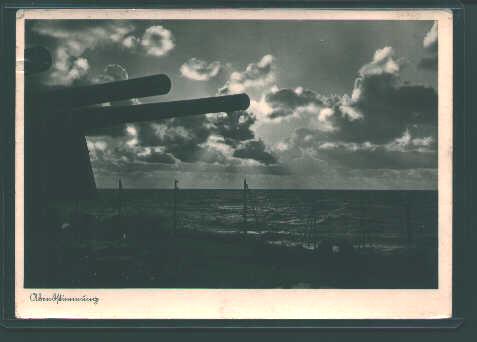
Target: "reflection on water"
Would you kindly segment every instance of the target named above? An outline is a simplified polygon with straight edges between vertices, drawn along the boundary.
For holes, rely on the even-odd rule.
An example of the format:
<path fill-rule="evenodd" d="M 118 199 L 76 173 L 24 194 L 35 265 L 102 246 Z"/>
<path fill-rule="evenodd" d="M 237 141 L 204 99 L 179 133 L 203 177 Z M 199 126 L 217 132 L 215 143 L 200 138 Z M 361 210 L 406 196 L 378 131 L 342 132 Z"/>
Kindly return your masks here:
<path fill-rule="evenodd" d="M 370 247 L 386 252 L 398 251 L 409 243 L 409 231 L 412 231 L 413 242 L 431 245 L 437 240 L 437 191 L 344 191 L 322 190 L 251 190 L 246 212 L 244 210 L 242 190 L 180 190 L 177 197 L 177 225 L 179 229 L 206 231 L 221 234 L 238 234 L 246 230 L 248 234 L 269 243 L 290 246 L 301 246 L 311 249 L 317 248 L 317 241 L 324 240 L 347 241 L 355 247 Z M 171 217 L 173 210 L 173 190 L 122 190 L 122 216 L 154 216 Z M 100 190 L 97 200 L 80 202 L 81 212 L 94 216 L 96 221 L 108 220 L 117 214 L 117 192 L 113 190 Z M 74 209 L 66 203 L 56 204 L 61 207 L 64 222 L 68 221 L 68 216 Z"/>

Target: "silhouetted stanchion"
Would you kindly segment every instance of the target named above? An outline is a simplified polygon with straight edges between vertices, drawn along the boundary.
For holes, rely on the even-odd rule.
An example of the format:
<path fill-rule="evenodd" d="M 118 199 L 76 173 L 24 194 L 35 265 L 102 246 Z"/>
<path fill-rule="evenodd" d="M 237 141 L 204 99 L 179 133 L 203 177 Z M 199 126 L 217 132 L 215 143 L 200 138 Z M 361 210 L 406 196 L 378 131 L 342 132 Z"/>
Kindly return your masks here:
<path fill-rule="evenodd" d="M 243 229 L 242 229 L 244 234 L 247 234 L 247 227 L 248 221 L 247 217 L 248 205 L 248 185 L 246 181 L 246 179 L 244 179 L 243 188 Z"/>

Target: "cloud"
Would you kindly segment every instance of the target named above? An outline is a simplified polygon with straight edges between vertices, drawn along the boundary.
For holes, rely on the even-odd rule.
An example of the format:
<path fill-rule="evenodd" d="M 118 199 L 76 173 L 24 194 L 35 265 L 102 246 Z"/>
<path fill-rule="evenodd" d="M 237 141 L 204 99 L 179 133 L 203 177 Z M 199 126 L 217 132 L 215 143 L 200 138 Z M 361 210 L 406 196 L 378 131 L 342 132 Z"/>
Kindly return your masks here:
<path fill-rule="evenodd" d="M 153 171 L 162 170 L 171 170 L 177 168 L 176 161 L 171 155 L 158 148 L 147 148 L 132 144 L 128 144 L 130 136 L 114 137 L 109 136 L 95 137 L 87 136 L 87 143 L 95 178 L 102 177 L 110 178 L 115 176 L 142 177 Z"/>
<path fill-rule="evenodd" d="M 108 64 L 104 69 L 102 73 L 91 78 L 91 83 L 105 83 L 124 80 L 127 80 L 129 77 L 127 70 L 122 66 L 118 64 Z"/>
<path fill-rule="evenodd" d="M 190 129 L 193 123 L 177 126 L 162 122 L 163 123 L 135 124 L 128 124 L 126 130 L 126 135 L 115 137 L 111 136 L 87 137 L 87 141 L 95 177 L 102 182 L 106 181 L 112 177 L 127 177 L 129 184 L 135 177 L 146 178 L 153 176 L 158 177 L 158 171 L 165 172 L 184 172 L 212 174 L 271 174 L 276 175 L 288 173 L 286 169 L 278 165 L 270 165 L 277 160 L 266 149 L 262 141 L 250 140 L 238 144 L 238 156 L 234 156 L 235 148 L 224 143 L 224 138 L 213 133 L 209 135 L 205 142 L 199 144 L 203 139 L 192 135 Z M 152 146 L 144 146 L 148 143 Z M 146 143 L 145 138 L 149 139 Z"/>
<path fill-rule="evenodd" d="M 299 87 L 292 89 L 273 89 L 263 97 L 264 104 L 255 107 L 267 109 L 264 122 L 268 119 L 270 124 L 285 119 L 290 127 L 297 127 L 291 136 L 281 141 L 281 148 L 277 148 L 278 155 L 290 158 L 300 158 L 304 155 L 326 160 L 337 165 L 360 168 L 431 168 L 436 166 L 436 157 L 435 144 L 437 133 L 437 94 L 433 88 L 417 85 L 403 84 L 400 80 L 401 60 L 394 57 L 394 51 L 390 46 L 376 51 L 371 60 L 360 68 L 350 95 L 336 96 L 327 96 Z"/>
<path fill-rule="evenodd" d="M 158 57 L 164 56 L 168 54 L 175 46 L 172 32 L 160 25 L 155 25 L 157 26 L 152 26 L 145 30 L 141 40 L 141 46 L 143 47 L 147 54 Z"/>
<path fill-rule="evenodd" d="M 138 160 L 140 160 L 151 163 L 173 164 L 176 162 L 172 155 L 168 153 L 165 153 L 158 148 L 155 148 L 155 149 L 147 147 L 142 152 L 138 153 Z"/>
<path fill-rule="evenodd" d="M 141 41 L 139 38 L 133 35 L 129 35 L 123 39 L 121 43 L 125 48 L 129 49 L 133 49 L 137 48 Z"/>
<path fill-rule="evenodd" d="M 153 158 L 160 158 L 163 163 L 168 159 L 173 158 L 175 162 L 217 164 L 236 167 L 244 163 L 248 166 L 267 165 L 275 163 L 276 159 L 266 148 L 262 140 L 256 140 L 254 132 L 251 128 L 256 119 L 252 114 L 246 111 L 237 111 L 230 113 L 222 113 L 176 118 L 155 122 L 146 122 L 127 125 L 122 130 L 122 135 L 127 134 L 127 141 L 122 144 L 124 148 L 116 152 L 124 154 L 128 150 L 137 152 L 142 161 L 152 162 Z M 114 131 L 109 137 L 119 137 Z"/>
<path fill-rule="evenodd" d="M 139 146 L 148 147 L 155 147 L 160 146 L 164 148 L 165 152 L 169 153 L 179 160 L 185 162 L 194 162 L 199 161 L 202 155 L 206 152 L 202 146 L 207 140 L 210 134 L 210 127 L 208 127 L 207 119 L 203 116 L 191 116 L 189 117 L 175 118 L 155 123 L 146 122 L 135 125 L 138 133 L 137 138 Z"/>
<path fill-rule="evenodd" d="M 101 73 L 90 77 L 86 81 L 93 84 L 103 83 L 107 83 L 119 81 L 128 80 L 129 79 L 129 75 L 126 69 L 122 65 L 116 64 L 108 64 Z M 103 103 L 102 106 L 121 105 L 136 105 L 141 103 L 139 99 L 135 98 L 130 98 L 132 99 L 121 100 L 107 103 Z"/>
<path fill-rule="evenodd" d="M 233 155 L 238 158 L 254 160 L 267 165 L 276 163 L 277 160 L 270 152 L 266 151 L 266 147 L 262 140 L 250 140 L 241 144 L 235 151 Z"/>
<path fill-rule="evenodd" d="M 419 138 L 413 138 L 409 130 L 404 131 L 402 136 L 395 139 L 383 147 L 388 151 L 409 152 L 435 152 L 435 139 L 431 136 Z"/>
<path fill-rule="evenodd" d="M 155 123 L 143 123 L 134 125 L 137 134 L 135 138 L 138 146 L 145 147 L 159 147 L 181 162 L 190 163 L 202 162 L 207 163 L 217 163 L 225 165 L 235 165 L 240 164 L 240 159 L 254 160 L 259 163 L 266 164 L 271 164 L 276 161 L 273 156 L 265 150 L 265 146 L 262 141 L 255 141 L 255 134 L 250 128 L 256 120 L 248 111 L 237 111 L 230 113 L 223 113 L 177 118 Z"/>
<path fill-rule="evenodd" d="M 249 172 L 254 168 L 258 172 L 269 174 L 304 174 L 329 170 L 351 169 L 360 170 L 396 170 L 433 169 L 437 166 L 436 149 L 437 123 L 437 95 L 434 89 L 418 85 L 403 84 L 400 80 L 402 63 L 390 46 L 376 51 L 369 61 L 360 68 L 349 94 L 341 95 L 325 95 L 300 87 L 280 89 L 268 82 L 269 91 L 253 102 L 250 110 L 171 119 L 158 122 L 141 123 L 127 126 L 125 139 L 112 154 L 109 167 L 116 168 L 117 164 L 134 166 L 138 164 L 140 170 L 145 170 L 154 163 L 162 168 L 177 167 L 183 170 L 211 170 L 228 173 Z M 256 134 L 255 125 L 265 123 L 272 126 L 284 120 L 293 134 L 270 146 Z M 102 80 L 122 78 L 128 74 L 121 67 L 111 65 L 104 70 Z M 101 169 L 108 169 L 105 158 Z M 105 154 L 96 148 L 98 155 Z M 275 166 L 281 166 L 275 170 L 271 170 Z"/>
<path fill-rule="evenodd" d="M 264 100 L 267 104 L 266 109 L 268 111 L 267 116 L 272 119 L 277 119 L 289 116 L 298 116 L 307 108 L 314 108 L 311 106 L 319 107 L 324 105 L 324 98 L 320 95 L 308 89 L 303 89 L 301 86 L 294 89 L 274 89 L 265 95 Z"/>
<path fill-rule="evenodd" d="M 294 135 L 286 144 L 292 146 L 301 150 L 303 154 L 295 157 L 300 158 L 304 156 L 309 156 L 315 159 L 327 161 L 329 166 L 333 168 L 338 168 L 342 167 L 356 169 L 402 169 L 433 168 L 437 167 L 437 159 L 435 153 L 435 146 L 433 137 L 413 138 L 409 131 L 405 131 L 401 136 L 387 143 L 382 144 L 378 144 L 367 141 L 363 142 L 337 141 L 329 141 L 314 135 L 312 131 L 306 129 L 296 130 Z"/>
<path fill-rule="evenodd" d="M 102 139 L 107 142 L 109 155 L 90 144 L 94 154 L 103 155 L 101 168 L 105 169 L 108 161 L 116 166 L 120 163 L 150 163 L 154 162 L 169 163 L 206 163 L 238 166 L 255 158 L 247 153 L 251 148 L 255 148 L 259 164 L 272 162 L 263 145 L 262 154 L 258 153 L 263 143 L 254 142 L 255 135 L 251 127 L 257 120 L 252 113 L 244 111 L 237 112 L 178 118 L 157 122 L 146 122 L 129 125 L 120 125 L 87 132 L 89 139 Z M 142 32 L 132 23 L 119 21 L 103 21 L 99 24 L 87 24 L 77 22 L 66 25 L 61 22 L 35 24 L 33 29 L 36 33 L 47 37 L 56 54 L 62 58 L 56 58 L 56 62 L 47 82 L 54 85 L 91 84 L 111 82 L 129 79 L 128 71 L 119 64 L 108 64 L 101 73 L 92 76 L 91 71 L 97 69 L 90 66 L 94 50 L 101 48 L 115 49 L 129 53 L 141 53 L 148 56 L 159 57 L 167 55 L 174 47 L 174 37 L 168 29 L 161 25 L 150 26 Z M 256 63 L 251 63 L 241 72 L 236 71 L 231 74 L 228 84 L 231 92 L 247 88 L 258 88 L 269 85 L 275 78 L 274 57 L 266 54 Z M 198 80 L 206 80 L 217 76 L 223 66 L 217 60 L 209 63 L 196 58 L 192 58 L 181 66 L 181 73 L 186 77 Z M 138 104 L 137 98 L 100 104 L 103 106 L 129 105 Z M 241 151 L 235 157 L 234 153 L 239 147 Z"/>
<path fill-rule="evenodd" d="M 88 72 L 90 68 L 89 63 L 87 59 L 82 57 L 76 58 L 71 59 L 65 49 L 61 49 L 60 51 L 57 51 L 56 71 L 52 75 L 53 78 L 60 79 L 63 83 L 70 84 L 74 82 L 75 80 L 80 79 L 85 76 Z"/>
<path fill-rule="evenodd" d="M 420 131 L 424 134 L 430 129 L 435 131 L 437 123 L 437 94 L 433 88 L 417 85 L 401 85 L 396 75 L 383 74 L 361 77 L 356 83 L 353 93 L 359 93 L 347 104 L 350 109 L 363 116 L 357 120 L 352 120 L 349 116 L 341 112 L 342 108 L 341 102 L 338 108 L 338 113 L 335 117 L 339 130 L 340 137 L 346 140 L 363 141 L 369 140 L 379 143 L 387 142 L 395 138 L 412 125 L 414 131 Z"/>
<path fill-rule="evenodd" d="M 92 50 L 105 43 L 114 43 L 120 41 L 126 35 L 135 29 L 132 25 L 121 22 L 112 22 L 99 26 L 94 25 L 85 27 L 72 25 L 67 27 L 60 22 L 44 21 L 37 21 L 33 27 L 33 31 L 38 34 L 49 37 L 55 40 L 55 46 L 53 54 L 53 68 L 49 76 L 48 83 L 56 85 L 69 85 L 86 76 L 89 70 L 89 59 L 84 55 L 88 50 Z"/>
<path fill-rule="evenodd" d="M 326 126 L 320 130 L 334 133 L 326 135 L 348 141 L 386 143 L 402 134 L 408 127 L 415 125 L 414 131 L 436 128 L 437 112 L 437 94 L 433 88 L 417 85 L 401 84 L 399 76 L 400 64 L 394 57 L 392 47 L 377 50 L 371 62 L 364 65 L 359 71 L 359 75 L 356 79 L 350 95 L 346 94 L 342 96 L 326 96 L 318 94 L 310 90 L 301 91 L 301 96 L 296 95 L 298 91 L 289 89 L 272 92 L 265 97 L 268 104 L 272 109 L 269 116 L 287 115 L 306 116 L 310 119 L 308 128 L 312 128 L 313 121 Z M 277 94 L 293 94 L 293 96 L 279 97 L 281 101 L 276 101 Z M 315 108 L 312 110 L 303 110 L 303 108 Z"/>
<path fill-rule="evenodd" d="M 141 36 L 132 23 L 121 21 L 105 21 L 100 24 L 92 24 L 70 23 L 66 25 L 61 21 L 36 21 L 32 28 L 33 32 L 42 36 L 50 38 L 53 49 L 53 66 L 47 81 L 48 85 L 58 85 L 67 86 L 82 80 L 87 77 L 90 70 L 90 53 L 98 48 L 115 46 L 131 53 L 140 53 L 157 57 L 167 55 L 174 47 L 174 41 L 172 33 L 162 26 L 158 25 L 147 28 Z"/>
<path fill-rule="evenodd" d="M 209 63 L 205 61 L 195 58 L 191 58 L 185 63 L 180 67 L 180 71 L 183 76 L 189 79 L 199 81 L 206 81 L 218 75 L 221 68 L 221 62 L 216 61 Z"/>
<path fill-rule="evenodd" d="M 394 49 L 388 46 L 383 48 L 376 51 L 371 62 L 363 66 L 359 71 L 360 76 L 364 77 L 367 76 L 387 74 L 393 75 L 397 75 L 400 71 L 400 67 L 399 62 L 395 60 L 394 55 Z"/>
<path fill-rule="evenodd" d="M 251 88 L 258 88 L 267 86 L 272 84 L 276 80 L 275 69 L 275 58 L 269 54 L 262 57 L 260 61 L 256 63 L 250 63 L 243 72 L 236 71 L 232 72 L 227 82 L 219 91 L 220 94 L 228 94 L 239 93 Z"/>
<path fill-rule="evenodd" d="M 243 162 L 248 163 L 253 160 L 259 164 L 272 164 L 273 156 L 265 150 L 265 146 L 262 141 L 256 141 L 252 127 L 257 118 L 249 111 L 237 111 L 228 113 L 212 113 L 204 115 L 175 118 L 158 122 L 147 122 L 135 124 L 128 129 L 134 129 L 135 136 L 128 143 L 145 148 L 160 148 L 164 153 L 168 153 L 179 162 L 188 163 L 202 163 L 230 165 L 238 166 Z M 209 64 L 194 59 L 190 59 L 182 68 L 183 73 L 190 73 L 193 68 L 195 72 L 214 74 L 219 71 L 214 70 L 214 62 Z M 264 57 L 256 66 L 260 68 L 265 68 L 270 59 Z M 256 74 L 256 68 L 249 65 L 247 75 Z"/>
<path fill-rule="evenodd" d="M 225 144 L 235 147 L 242 141 L 253 139 L 255 137 L 251 127 L 255 123 L 256 119 L 247 111 L 234 111 L 236 112 L 216 114 L 209 117 L 210 122 L 213 124 L 212 131 L 214 134 L 223 138 Z"/>
<path fill-rule="evenodd" d="M 420 61 L 418 65 L 419 68 L 426 70 L 436 71 L 438 63 L 438 25 L 436 21 L 435 21 L 430 29 L 424 37 L 422 45 L 423 45 L 425 52 L 430 56 L 423 57 Z"/>

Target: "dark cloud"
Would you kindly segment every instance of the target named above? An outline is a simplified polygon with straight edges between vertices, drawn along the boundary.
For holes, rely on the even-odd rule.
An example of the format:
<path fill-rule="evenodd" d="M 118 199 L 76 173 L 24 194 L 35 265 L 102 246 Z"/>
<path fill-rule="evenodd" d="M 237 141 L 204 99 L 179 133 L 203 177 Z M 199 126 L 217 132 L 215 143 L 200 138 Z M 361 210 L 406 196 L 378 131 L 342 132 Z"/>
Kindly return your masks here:
<path fill-rule="evenodd" d="M 231 113 L 213 114 L 206 116 L 194 116 L 167 120 L 160 123 L 144 123 L 136 125 L 138 132 L 137 138 L 139 146 L 145 147 L 160 146 L 164 148 L 165 152 L 169 153 L 180 161 L 190 163 L 197 162 L 231 164 L 231 156 L 242 159 L 253 159 L 259 162 L 267 164 L 275 162 L 272 156 L 265 150 L 265 146 L 262 141 L 254 141 L 255 136 L 251 128 L 256 119 L 246 111 L 237 111 Z M 210 137 L 214 137 L 232 149 L 232 155 L 227 158 L 223 152 L 209 143 Z"/>
<path fill-rule="evenodd" d="M 286 141 L 282 153 L 299 149 L 318 158 L 322 158 L 346 167 L 361 168 L 390 168 L 399 169 L 436 167 L 437 161 L 435 150 L 437 138 L 437 94 L 433 88 L 417 85 L 404 84 L 399 80 L 400 63 L 394 58 L 392 48 L 388 47 L 376 51 L 372 61 L 362 67 L 356 80 L 351 95 L 327 97 L 308 91 L 307 96 L 303 96 L 303 89 L 298 95 L 296 90 L 282 90 L 273 92 L 266 97 L 270 107 L 269 116 L 273 116 L 277 108 L 287 108 L 286 112 L 309 117 L 309 127 L 297 129 L 292 137 Z M 280 101 L 273 100 L 277 93 Z M 305 111 L 310 105 L 314 107 Z"/>
<path fill-rule="evenodd" d="M 360 68 L 351 96 L 321 95 L 312 90 L 299 87 L 292 89 L 272 89 L 256 107 L 263 110 L 264 114 L 270 119 L 294 116 L 294 117 L 315 116 L 315 123 L 322 127 L 321 131 L 333 131 L 336 127 L 340 127 L 347 122 L 354 122 L 363 118 L 363 114 L 359 111 L 359 106 L 365 103 L 377 93 L 391 92 L 396 87 L 400 66 L 399 61 L 394 58 L 394 50 L 390 47 L 385 47 L 376 51 L 371 61 Z"/>
<path fill-rule="evenodd" d="M 369 141 L 373 143 L 385 143 L 400 136 L 407 128 L 413 126 L 417 132 L 420 127 L 423 131 L 430 126 L 437 128 L 437 95 L 434 89 L 423 86 L 404 86 L 399 84 L 396 76 L 387 74 L 367 76 L 360 78 L 353 92 L 358 95 L 347 105 L 339 104 L 334 106 L 335 113 L 331 119 L 340 130 L 335 133 L 336 138 L 341 140 L 362 142 Z M 345 114 L 350 110 L 361 114 L 362 118 L 351 120 Z"/>
<path fill-rule="evenodd" d="M 235 147 L 242 141 L 249 140 L 254 138 L 254 134 L 250 127 L 256 122 L 256 118 L 246 111 L 235 111 L 235 112 L 219 114 L 213 119 L 210 120 L 214 123 L 213 132 L 224 139 L 224 142 L 228 145 Z"/>
<path fill-rule="evenodd" d="M 266 147 L 262 140 L 251 140 L 243 143 L 235 150 L 233 155 L 238 158 L 255 160 L 267 165 L 276 163 L 277 159 L 271 153 L 266 151 Z"/>
<path fill-rule="evenodd" d="M 139 146 L 148 147 L 162 146 L 166 152 L 171 154 L 180 161 L 189 162 L 195 162 L 200 160 L 205 151 L 201 145 L 207 142 L 210 132 L 207 120 L 205 116 L 191 116 L 189 117 L 175 118 L 156 123 L 151 123 L 147 122 L 136 125 L 138 132 L 137 138 Z"/>
<path fill-rule="evenodd" d="M 278 155 L 301 156 L 304 149 L 318 158 L 333 160 L 350 167 L 371 168 L 388 167 L 392 168 L 433 167 L 436 159 L 434 150 L 437 132 L 437 95 L 434 89 L 418 85 L 403 84 L 399 78 L 401 65 L 390 46 L 376 51 L 371 61 L 360 68 L 351 95 L 337 96 L 327 96 L 299 87 L 292 89 L 274 89 L 263 97 L 267 107 L 272 109 L 267 113 L 269 119 L 293 117 L 308 117 L 309 125 L 297 133 L 286 149 L 275 151 Z M 247 110 L 213 115 L 171 119 L 160 123 L 146 123 L 138 125 L 138 145 L 144 147 L 159 147 L 182 162 L 197 162 L 233 164 L 229 158 L 250 159 L 266 165 L 277 163 L 277 158 L 268 151 L 263 141 L 256 138 L 252 127 L 256 122 L 256 117 Z M 210 143 L 210 137 L 232 148 L 227 154 L 227 149 Z"/>
<path fill-rule="evenodd" d="M 399 74 L 400 65 L 394 58 L 392 48 L 388 47 L 377 51 L 372 61 L 362 67 L 353 87 L 351 96 L 325 96 L 302 88 L 274 90 L 265 96 L 266 105 L 270 108 L 266 114 L 271 119 L 290 116 L 305 118 L 309 120 L 309 128 L 322 139 L 330 141 L 365 142 L 380 144 L 389 142 L 403 134 L 406 129 L 412 128 L 416 137 L 423 133 L 436 135 L 437 119 L 437 94 L 433 88 L 417 85 L 407 85 L 400 83 Z"/>
<path fill-rule="evenodd" d="M 266 165 L 276 163 L 276 159 L 271 153 L 267 151 L 264 142 L 256 139 L 252 126 L 257 120 L 249 111 L 236 111 L 229 113 L 222 113 L 171 119 L 155 123 L 146 123 L 136 124 L 137 134 L 137 145 L 143 147 L 162 147 L 164 151 L 180 161 L 188 163 L 200 162 L 211 163 L 217 163 L 227 165 L 235 165 L 238 161 L 232 159 L 251 159 Z"/>
<path fill-rule="evenodd" d="M 141 149 L 150 149 L 159 148 L 166 154 L 173 158 L 186 163 L 193 163 L 200 162 L 213 164 L 234 165 L 241 159 L 251 159 L 266 165 L 276 163 L 276 158 L 267 151 L 262 140 L 257 141 L 251 127 L 255 122 L 255 117 L 246 111 L 237 111 L 231 113 L 211 114 L 207 116 L 195 116 L 171 119 L 159 122 L 138 123 L 134 125 L 134 144 Z M 156 156 L 149 153 L 141 158 L 146 161 L 152 161 Z M 232 158 L 236 158 L 235 162 Z"/>
<path fill-rule="evenodd" d="M 297 109 L 312 104 L 319 106 L 324 105 L 325 98 L 311 90 L 299 87 L 294 89 L 279 89 L 266 94 L 265 99 L 273 109 L 269 114 L 269 117 L 273 119 L 293 115 Z"/>

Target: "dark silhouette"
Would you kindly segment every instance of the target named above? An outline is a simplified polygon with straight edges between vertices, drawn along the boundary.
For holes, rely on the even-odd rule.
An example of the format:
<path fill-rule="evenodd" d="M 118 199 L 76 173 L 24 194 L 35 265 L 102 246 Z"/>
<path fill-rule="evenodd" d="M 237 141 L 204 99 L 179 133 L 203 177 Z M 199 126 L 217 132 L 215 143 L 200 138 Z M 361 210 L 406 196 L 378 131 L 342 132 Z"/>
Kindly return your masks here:
<path fill-rule="evenodd" d="M 248 207 L 248 185 L 246 181 L 246 179 L 244 179 L 243 186 L 243 231 L 246 235 L 248 230 L 247 227 L 248 221 L 247 217 Z"/>
<path fill-rule="evenodd" d="M 31 148 L 28 169 L 31 170 L 32 184 L 35 188 L 35 193 L 51 198 L 62 199 L 88 198 L 94 195 L 96 188 L 85 138 L 89 132 L 102 128 L 128 123 L 218 112 L 230 112 L 247 109 L 251 101 L 246 94 L 230 95 L 189 100 L 133 105 L 101 107 L 93 105 L 107 102 L 165 94 L 171 89 L 171 81 L 167 75 L 154 75 L 145 77 L 102 84 L 64 88 L 51 88 L 44 90 L 26 89 L 25 104 L 26 124 L 31 136 L 28 146 Z M 48 59 L 43 48 L 36 48 L 31 52 L 27 49 L 28 62 L 27 75 L 47 70 Z"/>
<path fill-rule="evenodd" d="M 245 94 L 232 95 L 168 102 L 103 107 L 94 105 L 115 101 L 167 94 L 171 88 L 171 81 L 167 75 L 154 75 L 139 78 L 94 85 L 70 87 L 33 87 L 34 82 L 25 81 L 25 186 L 28 191 L 25 204 L 29 217 L 25 226 L 25 252 L 26 284 L 32 279 L 41 278 L 42 267 L 54 268 L 61 256 L 43 252 L 54 239 L 53 244 L 62 244 L 61 240 L 56 238 L 60 228 L 48 212 L 48 203 L 55 200 L 67 200 L 78 201 L 93 198 L 96 194 L 96 186 L 85 136 L 98 129 L 129 123 L 219 112 L 230 112 L 247 109 L 250 103 L 249 97 Z M 51 54 L 41 46 L 25 50 L 25 73 L 26 77 L 46 71 L 52 64 Z M 74 224 L 73 229 L 86 226 L 82 224 Z M 118 215 L 117 221 L 123 221 Z M 81 222 L 82 217 L 76 221 Z"/>

